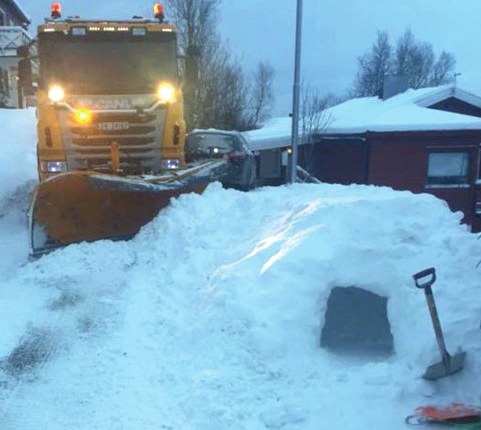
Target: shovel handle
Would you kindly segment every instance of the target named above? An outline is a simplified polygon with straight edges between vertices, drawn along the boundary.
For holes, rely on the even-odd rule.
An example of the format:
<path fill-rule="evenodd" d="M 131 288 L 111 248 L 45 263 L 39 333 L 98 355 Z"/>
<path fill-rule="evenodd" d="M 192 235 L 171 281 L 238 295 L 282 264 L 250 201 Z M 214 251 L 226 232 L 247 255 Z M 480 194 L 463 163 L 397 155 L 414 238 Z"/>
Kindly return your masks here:
<path fill-rule="evenodd" d="M 426 290 L 430 290 L 430 288 L 434 283 L 436 280 L 436 275 L 435 268 L 430 268 L 413 275 L 413 277 L 417 288 L 418 288 Z M 426 277 L 430 276 L 430 278 L 422 282 L 420 281 L 424 278 L 428 278 Z"/>

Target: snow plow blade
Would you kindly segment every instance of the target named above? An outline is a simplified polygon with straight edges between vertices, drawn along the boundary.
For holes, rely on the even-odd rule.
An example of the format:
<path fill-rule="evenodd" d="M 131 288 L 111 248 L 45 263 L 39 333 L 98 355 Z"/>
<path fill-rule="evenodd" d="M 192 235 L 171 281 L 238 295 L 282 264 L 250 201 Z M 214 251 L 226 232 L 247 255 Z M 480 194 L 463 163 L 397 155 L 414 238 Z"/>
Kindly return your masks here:
<path fill-rule="evenodd" d="M 179 173 L 147 178 L 143 177 L 127 177 L 89 172 L 72 172 L 53 177 L 39 184 L 35 192 L 30 209 L 30 233 L 31 255 L 36 257 L 55 249 L 75 243 L 105 239 L 119 240 L 132 238 L 139 231 L 141 227 L 149 222 L 164 208 L 169 205 L 171 199 L 185 193 L 202 193 L 211 181 L 218 179 L 221 175 L 224 162 L 217 160 Z"/>

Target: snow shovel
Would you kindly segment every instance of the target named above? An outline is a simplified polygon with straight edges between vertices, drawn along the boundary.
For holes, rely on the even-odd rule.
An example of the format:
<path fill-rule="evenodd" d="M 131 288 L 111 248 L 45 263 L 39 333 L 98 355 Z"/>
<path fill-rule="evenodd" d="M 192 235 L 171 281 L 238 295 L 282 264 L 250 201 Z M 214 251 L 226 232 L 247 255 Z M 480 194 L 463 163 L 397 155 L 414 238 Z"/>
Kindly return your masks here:
<path fill-rule="evenodd" d="M 424 379 L 431 380 L 435 380 L 455 374 L 463 369 L 466 356 L 466 352 L 462 351 L 451 357 L 446 349 L 444 339 L 431 287 L 436 280 L 435 268 L 430 268 L 414 275 L 413 277 L 417 288 L 424 289 L 425 294 L 437 341 L 442 360 L 441 362 L 429 366 L 423 376 Z"/>

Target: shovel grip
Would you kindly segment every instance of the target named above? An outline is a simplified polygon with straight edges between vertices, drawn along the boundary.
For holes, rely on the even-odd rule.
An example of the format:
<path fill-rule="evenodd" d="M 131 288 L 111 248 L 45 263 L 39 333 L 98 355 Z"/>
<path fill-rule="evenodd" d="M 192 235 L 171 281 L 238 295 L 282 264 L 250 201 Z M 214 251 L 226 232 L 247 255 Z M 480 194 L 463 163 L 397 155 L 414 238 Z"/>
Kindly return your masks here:
<path fill-rule="evenodd" d="M 436 280 L 436 275 L 435 268 L 430 268 L 413 275 L 413 278 L 415 282 L 417 288 L 424 289 L 424 290 L 428 289 L 433 285 Z M 431 278 L 425 280 L 429 275 L 430 277 Z M 424 282 L 421 281 L 424 279 Z"/>

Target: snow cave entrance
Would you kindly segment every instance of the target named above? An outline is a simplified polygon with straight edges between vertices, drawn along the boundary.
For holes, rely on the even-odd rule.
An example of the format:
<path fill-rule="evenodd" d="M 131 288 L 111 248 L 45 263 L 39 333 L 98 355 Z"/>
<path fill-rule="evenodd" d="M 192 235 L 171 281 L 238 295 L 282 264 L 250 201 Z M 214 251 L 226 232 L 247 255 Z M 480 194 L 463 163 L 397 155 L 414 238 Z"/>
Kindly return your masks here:
<path fill-rule="evenodd" d="M 392 355 L 394 351 L 393 339 L 387 314 L 387 298 L 357 287 L 334 287 L 328 300 L 324 326 L 321 335 L 321 347 L 326 348 L 334 352 L 371 358 L 382 358 Z"/>

